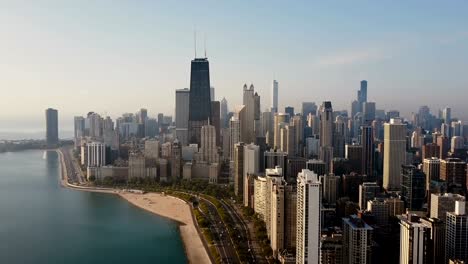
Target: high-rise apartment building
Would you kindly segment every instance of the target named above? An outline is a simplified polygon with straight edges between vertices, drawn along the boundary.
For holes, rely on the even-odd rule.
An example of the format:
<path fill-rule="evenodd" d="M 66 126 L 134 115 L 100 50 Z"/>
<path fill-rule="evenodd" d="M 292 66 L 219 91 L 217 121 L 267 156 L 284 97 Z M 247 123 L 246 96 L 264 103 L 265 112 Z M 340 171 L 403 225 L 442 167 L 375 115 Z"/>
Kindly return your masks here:
<path fill-rule="evenodd" d="M 176 132 L 176 136 L 181 144 L 184 146 L 188 144 L 188 128 L 189 112 L 190 90 L 187 88 L 181 89 L 176 90 L 176 100 L 175 104 L 176 110 L 175 109 Z"/>
<path fill-rule="evenodd" d="M 428 255 L 426 264 L 433 264 L 444 263 L 445 257 L 445 226 L 443 221 L 437 218 L 422 218 L 418 221 L 429 229 L 430 235 L 430 239 L 427 248 Z"/>
<path fill-rule="evenodd" d="M 190 93 L 189 98 L 189 120 L 188 124 L 189 130 L 189 142 L 192 143 L 200 144 L 201 127 L 207 124 L 211 116 L 211 109 L 210 82 L 209 63 L 207 58 L 195 58 L 191 63 Z"/>
<path fill-rule="evenodd" d="M 359 219 L 356 215 L 352 215 L 348 218 L 343 218 L 343 264 L 371 264 L 372 254 L 373 228 L 371 227 L 360 218 Z"/>
<path fill-rule="evenodd" d="M 321 186 L 317 174 L 309 170 L 305 169 L 297 177 L 297 227 L 296 246 L 296 264 L 310 263 L 311 264 L 320 263 L 320 247 L 321 213 L 321 201 L 322 197 L 321 190 Z"/>
<path fill-rule="evenodd" d="M 435 157 L 431 158 L 427 158 L 423 160 L 423 172 L 425 173 L 426 177 L 426 190 L 430 190 L 430 187 L 431 181 L 435 181 L 439 180 L 440 176 L 440 159 L 439 159 Z"/>
<path fill-rule="evenodd" d="M 53 147 L 58 145 L 59 141 L 58 130 L 58 111 L 55 109 L 49 108 L 45 110 L 46 124 L 46 142 L 49 147 Z"/>
<path fill-rule="evenodd" d="M 248 206 L 250 198 L 248 189 L 249 187 L 247 179 L 249 175 L 255 175 L 259 173 L 260 169 L 260 148 L 258 145 L 250 144 L 244 146 L 244 159 L 243 166 L 244 190 L 244 194 L 243 198 L 244 206 Z"/>
<path fill-rule="evenodd" d="M 468 216 L 466 213 L 466 207 L 465 202 L 457 201 L 455 205 L 455 211 L 447 213 L 446 222 L 446 264 L 451 260 L 460 260 L 466 263 L 468 260 Z"/>
<path fill-rule="evenodd" d="M 389 123 L 384 124 L 384 159 L 383 170 L 384 168 L 383 177 L 383 187 L 388 190 L 399 190 L 401 183 L 401 166 L 406 164 L 406 125 L 402 123 L 401 119 L 391 119 Z"/>
<path fill-rule="evenodd" d="M 244 182 L 244 143 L 241 142 L 239 143 L 234 144 L 233 149 L 234 147 L 234 191 L 237 196 L 243 196 Z"/>
<path fill-rule="evenodd" d="M 430 242 L 430 229 L 425 225 L 419 222 L 419 218 L 415 216 L 409 215 L 400 220 L 400 264 L 427 264 L 431 253 L 428 251 Z"/>
<path fill-rule="evenodd" d="M 99 142 L 91 142 L 87 144 L 87 162 L 86 166 L 89 167 L 100 167 L 105 165 L 106 163 L 106 151 L 105 146 L 103 143 Z"/>

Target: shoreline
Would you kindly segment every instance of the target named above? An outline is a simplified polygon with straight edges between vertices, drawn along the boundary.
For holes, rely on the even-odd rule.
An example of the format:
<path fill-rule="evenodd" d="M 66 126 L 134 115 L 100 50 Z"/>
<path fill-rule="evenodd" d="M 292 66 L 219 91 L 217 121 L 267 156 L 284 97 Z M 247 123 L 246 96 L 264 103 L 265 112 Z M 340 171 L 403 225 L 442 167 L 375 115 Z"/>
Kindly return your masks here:
<path fill-rule="evenodd" d="M 87 187 L 74 185 L 69 183 L 66 169 L 64 165 L 64 158 L 62 152 L 58 149 L 54 150 L 59 154 L 60 164 L 60 179 L 61 185 L 65 188 L 79 191 L 96 192 L 116 195 L 123 199 L 132 205 L 152 213 L 160 217 L 166 218 L 174 222 L 178 225 L 179 233 L 183 243 L 185 253 L 187 257 L 188 263 L 213 263 L 207 249 L 202 241 L 203 239 L 199 233 L 192 212 L 190 205 L 179 198 L 171 196 L 167 196 L 160 193 L 150 193 L 140 194 L 122 191 L 123 190 L 109 188 Z"/>

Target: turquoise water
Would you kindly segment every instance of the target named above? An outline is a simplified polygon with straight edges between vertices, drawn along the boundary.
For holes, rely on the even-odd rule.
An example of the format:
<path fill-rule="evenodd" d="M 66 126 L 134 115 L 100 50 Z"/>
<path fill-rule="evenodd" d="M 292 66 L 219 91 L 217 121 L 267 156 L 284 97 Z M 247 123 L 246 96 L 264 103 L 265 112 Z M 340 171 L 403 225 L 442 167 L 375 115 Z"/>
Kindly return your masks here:
<path fill-rule="evenodd" d="M 42 151 L 27 151 L 21 152 L 0 154 L 0 263 L 19 264 L 53 264 L 110 263 L 114 264 L 125 263 L 186 263 L 187 261 L 177 225 L 172 221 L 154 215 L 130 204 L 117 196 L 97 193 L 82 192 L 61 188 L 59 181 L 59 161 L 57 152 L 48 152 L 44 159 Z"/>

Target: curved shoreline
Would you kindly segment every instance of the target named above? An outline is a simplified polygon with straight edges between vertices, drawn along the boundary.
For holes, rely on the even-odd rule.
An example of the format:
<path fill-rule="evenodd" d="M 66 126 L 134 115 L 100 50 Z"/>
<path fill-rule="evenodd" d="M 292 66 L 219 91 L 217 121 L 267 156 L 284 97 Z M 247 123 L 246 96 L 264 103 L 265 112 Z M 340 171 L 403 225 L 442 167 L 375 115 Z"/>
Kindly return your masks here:
<path fill-rule="evenodd" d="M 73 185 L 68 182 L 68 175 L 65 167 L 63 154 L 60 149 L 55 151 L 59 154 L 61 176 L 60 180 L 62 186 L 73 190 L 104 193 L 117 195 L 133 205 L 157 215 L 161 217 L 167 218 L 177 223 L 179 228 L 179 232 L 182 239 L 186 255 L 189 263 L 213 263 L 199 233 L 189 204 L 182 200 L 176 197 L 168 196 L 157 193 L 136 194 L 138 193 L 125 192 L 121 190 L 109 188 L 88 187 Z"/>

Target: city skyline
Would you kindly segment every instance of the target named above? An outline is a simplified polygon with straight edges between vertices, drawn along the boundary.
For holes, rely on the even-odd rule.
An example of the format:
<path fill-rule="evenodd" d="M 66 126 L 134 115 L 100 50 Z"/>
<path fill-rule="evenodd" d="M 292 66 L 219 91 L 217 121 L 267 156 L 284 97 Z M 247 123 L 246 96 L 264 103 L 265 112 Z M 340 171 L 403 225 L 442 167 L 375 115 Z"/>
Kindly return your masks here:
<path fill-rule="evenodd" d="M 447 105 L 452 108 L 452 116 L 466 121 L 468 110 L 462 99 L 467 97 L 467 78 L 462 74 L 467 65 L 468 52 L 464 47 L 468 41 L 467 18 L 462 15 L 467 3 L 435 4 L 423 7 L 417 3 L 396 5 L 343 3 L 343 10 L 322 4 L 297 3 L 284 6 L 280 2 L 265 6 L 259 3 L 243 3 L 234 7 L 227 3 L 194 4 L 189 2 L 183 9 L 170 3 L 145 3 L 138 6 L 126 3 L 111 6 L 105 3 L 91 3 L 87 5 L 48 2 L 44 5 L 12 3 L 2 10 L 2 32 L 9 38 L 0 44 L 0 54 L 5 62 L 1 68 L 4 74 L 0 81 L 3 92 L 0 119 L 11 131 L 42 130 L 43 108 L 52 107 L 60 111 L 59 120 L 61 130 L 71 130 L 73 126 L 72 118 L 90 109 L 114 118 L 124 112 L 134 112 L 143 107 L 154 117 L 159 112 L 174 116 L 175 90 L 189 87 L 189 68 L 187 62 L 194 58 L 193 31 L 198 31 L 198 56 L 202 56 L 205 36 L 207 53 L 211 66 L 212 86 L 216 88 L 217 101 L 224 97 L 228 100 L 230 110 L 242 103 L 242 88 L 244 83 L 253 83 L 261 98 L 261 111 L 270 107 L 272 79 L 279 81 L 279 111 L 290 105 L 299 112 L 302 101 L 312 101 L 319 105 L 324 101 L 332 101 L 335 110 L 349 110 L 360 80 L 368 80 L 368 101 L 376 102 L 376 108 L 388 110 L 399 109 L 406 118 L 421 105 L 429 105 L 433 114 Z M 26 106 L 16 110 L 19 97 Z M 202 18 L 193 15 L 206 10 L 207 16 Z M 406 94 L 418 94 L 418 101 Z M 45 7 L 51 8 L 54 12 L 48 12 Z"/>

